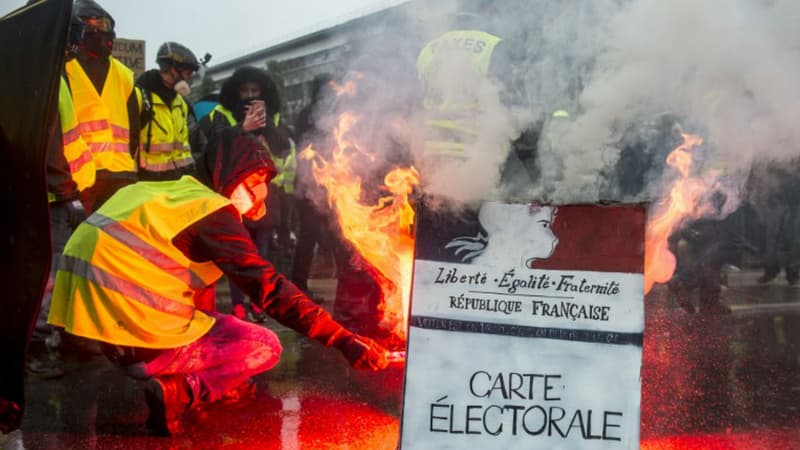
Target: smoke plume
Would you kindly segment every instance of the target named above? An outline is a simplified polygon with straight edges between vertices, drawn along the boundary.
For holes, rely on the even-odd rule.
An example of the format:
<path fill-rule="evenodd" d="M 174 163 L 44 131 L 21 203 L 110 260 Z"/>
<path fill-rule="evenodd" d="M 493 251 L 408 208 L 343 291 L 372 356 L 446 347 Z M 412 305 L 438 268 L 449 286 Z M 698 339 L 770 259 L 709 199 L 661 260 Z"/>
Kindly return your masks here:
<path fill-rule="evenodd" d="M 416 58 L 424 44 L 450 28 L 458 9 L 457 2 L 410 2 L 402 8 L 409 15 L 402 21 L 387 21 L 378 35 L 353 51 L 361 57 L 355 58 L 351 67 L 363 76 L 357 103 L 346 106 L 363 112 L 365 132 L 384 161 L 410 160 L 421 172 L 424 190 L 463 205 L 487 199 L 519 199 L 560 203 L 643 200 L 657 196 L 664 165 L 663 150 L 655 148 L 658 135 L 665 147 L 677 127 L 704 137 L 702 161 L 705 168 L 721 169 L 732 184 L 742 185 L 754 161 L 785 161 L 797 156 L 800 145 L 800 30 L 800 3 L 789 0 L 669 0 L 596 0 L 592 1 L 502 0 L 493 2 L 489 31 L 503 38 L 512 64 L 503 83 L 476 78 L 456 64 L 444 70 L 437 79 L 442 89 L 463 88 L 482 106 L 475 113 L 477 139 L 466 150 L 466 161 L 430 162 L 420 155 L 424 136 L 424 113 L 416 70 Z M 509 177 L 508 162 L 519 156 L 510 145 L 526 130 L 535 138 L 535 163 Z M 633 171 L 644 177 L 635 189 L 626 189 L 622 180 Z M 568 117 L 552 117 L 559 110 L 568 113 Z"/>

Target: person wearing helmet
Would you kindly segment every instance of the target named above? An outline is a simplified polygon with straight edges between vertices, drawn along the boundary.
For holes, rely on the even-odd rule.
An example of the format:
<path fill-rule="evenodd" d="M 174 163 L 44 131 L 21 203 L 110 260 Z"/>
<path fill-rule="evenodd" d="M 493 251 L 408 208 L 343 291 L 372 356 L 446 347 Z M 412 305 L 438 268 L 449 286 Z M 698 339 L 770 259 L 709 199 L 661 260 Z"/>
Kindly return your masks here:
<path fill-rule="evenodd" d="M 50 277 L 46 286 L 38 318 L 30 338 L 26 369 L 28 373 L 45 379 L 63 376 L 59 354 L 60 340 L 56 328 L 47 324 L 53 282 L 60 255 L 71 233 L 86 216 L 84 209 L 79 199 L 80 192 L 92 186 L 95 180 L 95 166 L 91 152 L 81 136 L 69 86 L 62 74 L 59 88 L 57 124 L 46 154 L 46 180 L 47 184 L 51 226 L 52 258 Z M 84 24 L 72 11 L 65 51 L 65 61 L 76 58 L 84 33 Z"/>
<path fill-rule="evenodd" d="M 77 58 L 66 63 L 66 71 L 73 98 L 78 125 L 82 136 L 91 150 L 96 167 L 95 184 L 81 192 L 81 199 L 88 212 L 96 209 L 118 189 L 136 181 L 136 168 L 133 158 L 134 151 L 138 148 L 139 130 L 139 102 L 134 89 L 133 72 L 111 55 L 115 34 L 115 22 L 111 15 L 93 0 L 76 0 L 73 6 L 74 13 L 85 25 L 84 38 L 78 50 Z"/>
<path fill-rule="evenodd" d="M 275 320 L 329 347 L 336 347 L 356 369 L 375 370 L 387 367 L 387 351 L 369 339 L 345 329 L 260 256 L 241 219 L 263 217 L 268 185 L 277 172 L 263 145 L 239 127 L 228 127 L 213 133 L 203 152 L 198 154 L 195 163 L 196 177 L 187 175 L 175 181 L 140 182 L 120 190 L 77 228 L 65 247 L 63 261 L 57 273 L 49 322 L 71 333 L 102 342 L 107 356 L 132 376 L 146 379 L 146 398 L 150 413 L 146 423 L 153 434 L 166 435 L 179 433 L 181 414 L 192 406 L 221 399 L 247 381 L 249 377 L 272 368 L 278 361 L 282 349 L 277 335 L 265 327 L 199 308 L 200 298 L 214 296 L 214 284 L 224 273 Z"/>
<path fill-rule="evenodd" d="M 201 67 L 196 57 L 187 47 L 175 42 L 166 42 L 159 47 L 156 60 L 159 67 L 143 73 L 135 82 L 140 91 L 143 105 L 140 117 L 141 130 L 137 160 L 140 179 L 149 181 L 170 180 L 179 179 L 184 173 L 189 173 L 193 162 L 189 141 L 188 121 L 189 117 L 189 108 L 184 98 L 190 91 L 188 80 Z"/>

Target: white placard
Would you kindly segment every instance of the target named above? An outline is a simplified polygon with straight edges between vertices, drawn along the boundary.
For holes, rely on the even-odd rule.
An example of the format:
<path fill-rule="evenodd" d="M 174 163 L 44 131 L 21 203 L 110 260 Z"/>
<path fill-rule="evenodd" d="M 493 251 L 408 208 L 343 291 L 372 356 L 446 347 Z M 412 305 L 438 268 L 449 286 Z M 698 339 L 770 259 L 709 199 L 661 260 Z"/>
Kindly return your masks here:
<path fill-rule="evenodd" d="M 620 247 L 625 264 L 605 264 L 609 243 L 568 246 L 569 232 L 582 242 L 590 242 L 583 220 L 592 227 L 619 226 L 615 221 L 634 219 L 632 239 L 643 239 L 643 208 L 635 206 L 620 207 L 619 215 L 601 207 L 542 207 L 494 204 L 488 209 L 502 218 L 502 226 L 494 226 L 483 211 L 476 216 L 479 224 L 443 225 L 420 216 L 412 296 L 401 437 L 401 449 L 639 449 L 640 378 L 643 323 L 643 277 L 637 260 L 643 256 L 635 244 Z M 473 254 L 465 259 L 457 244 L 464 244 Z M 599 252 L 597 258 L 585 253 Z M 441 249 L 456 249 L 451 254 Z M 597 221 L 589 221 L 597 213 Z"/>

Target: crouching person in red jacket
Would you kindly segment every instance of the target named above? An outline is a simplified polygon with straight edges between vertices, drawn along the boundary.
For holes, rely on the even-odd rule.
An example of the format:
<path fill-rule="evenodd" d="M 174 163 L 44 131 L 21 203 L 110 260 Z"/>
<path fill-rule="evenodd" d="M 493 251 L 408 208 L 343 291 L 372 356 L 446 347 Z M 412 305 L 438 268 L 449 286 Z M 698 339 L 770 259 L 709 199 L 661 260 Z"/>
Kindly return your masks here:
<path fill-rule="evenodd" d="M 337 347 L 356 369 L 378 370 L 386 367 L 386 350 L 371 340 L 353 333 L 341 326 L 260 256 L 240 216 L 257 219 L 264 214 L 267 186 L 276 173 L 274 165 L 258 142 L 235 127 L 218 131 L 195 161 L 197 174 L 173 181 L 141 182 L 121 189 L 79 226 L 69 239 L 56 278 L 49 322 L 75 335 L 101 341 L 110 359 L 135 377 L 148 379 L 145 393 L 150 412 L 146 425 L 153 434 L 168 435 L 179 432 L 182 413 L 201 402 L 214 402 L 247 381 L 251 376 L 269 370 L 278 362 L 282 348 L 275 333 L 261 326 L 213 312 L 213 285 L 223 273 L 232 280 L 261 308 L 279 322 L 329 347 Z"/>

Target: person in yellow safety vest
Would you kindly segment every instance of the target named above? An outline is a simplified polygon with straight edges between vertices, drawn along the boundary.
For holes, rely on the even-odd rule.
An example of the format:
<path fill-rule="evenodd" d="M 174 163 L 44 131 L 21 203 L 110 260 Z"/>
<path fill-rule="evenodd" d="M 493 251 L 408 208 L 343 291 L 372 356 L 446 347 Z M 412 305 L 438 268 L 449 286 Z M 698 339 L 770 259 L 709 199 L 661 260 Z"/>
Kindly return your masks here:
<path fill-rule="evenodd" d="M 484 16 L 491 13 L 491 2 L 484 0 L 461 0 L 454 29 L 445 32 L 426 44 L 419 53 L 417 60 L 417 74 L 421 85 L 423 109 L 427 111 L 425 151 L 426 156 L 442 156 L 459 159 L 464 157 L 464 146 L 475 139 L 478 118 L 481 105 L 475 84 L 490 79 L 504 87 L 509 74 L 507 50 L 503 40 L 498 36 L 487 31 Z"/>
<path fill-rule="evenodd" d="M 268 182 L 275 176 L 276 169 L 260 143 L 236 126 L 214 131 L 207 146 L 196 158 L 196 178 L 188 175 L 174 181 L 142 182 L 123 188 L 79 226 L 67 243 L 56 278 L 49 322 L 70 333 L 101 342 L 107 356 L 132 376 L 146 379 L 145 393 L 150 412 L 147 422 L 150 432 L 161 435 L 179 433 L 181 414 L 192 406 L 221 399 L 248 381 L 249 377 L 270 369 L 278 362 L 282 349 L 278 336 L 268 328 L 197 307 L 198 298 L 213 294 L 214 283 L 225 273 L 276 321 L 329 347 L 338 348 L 354 368 L 369 370 L 386 368 L 388 351 L 370 339 L 358 335 L 342 327 L 259 254 L 242 222 L 242 216 L 252 219 L 264 216 Z"/>
<path fill-rule="evenodd" d="M 485 110 L 489 83 L 497 87 L 497 101 L 507 107 L 512 105 L 521 106 L 525 101 L 524 93 L 514 91 L 519 83 L 514 82 L 509 44 L 499 36 L 491 32 L 491 18 L 495 13 L 495 6 L 491 0 L 459 0 L 459 9 L 452 29 L 429 41 L 421 50 L 417 59 L 417 75 L 420 83 L 424 118 L 424 140 L 419 165 L 425 182 L 427 168 L 436 167 L 441 171 L 441 163 L 465 161 L 469 158 L 469 147 L 480 141 Z M 531 130 L 525 130 L 518 138 L 509 140 L 507 149 L 474 149 L 478 151 L 493 151 L 507 153 L 506 160 L 499 163 L 497 168 L 501 174 L 501 183 L 508 188 L 512 185 L 530 185 L 535 175 L 532 162 L 535 156 L 530 147 Z M 494 166 L 485 170 L 495 170 Z"/>
<path fill-rule="evenodd" d="M 62 251 L 71 233 L 87 215 L 79 199 L 80 192 L 92 186 L 95 181 L 95 167 L 91 152 L 81 136 L 76 118 L 70 91 L 66 79 L 62 76 L 60 81 L 58 102 L 57 131 L 52 137 L 46 155 L 46 175 L 51 225 L 52 259 L 50 276 L 43 296 L 39 315 L 31 335 L 26 368 L 28 373 L 44 378 L 55 378 L 63 375 L 58 349 L 60 345 L 60 340 L 56 329 L 47 323 L 55 271 Z M 83 38 L 84 25 L 73 12 L 70 22 L 65 56 L 67 60 L 73 59 Z"/>
<path fill-rule="evenodd" d="M 189 108 L 183 97 L 190 93 L 188 82 L 193 73 L 199 69 L 200 65 L 194 54 L 187 47 L 175 42 L 167 42 L 161 45 L 157 53 L 157 61 L 159 68 L 144 72 L 137 80 L 136 84 L 141 96 L 143 105 L 140 120 L 141 131 L 137 158 L 140 180 L 155 181 L 178 179 L 184 174 L 190 173 L 193 161 L 190 147 L 188 126 Z"/>
<path fill-rule="evenodd" d="M 85 26 L 84 38 L 76 59 L 67 62 L 66 70 L 81 135 L 91 150 L 96 167 L 96 180 L 94 185 L 81 193 L 82 202 L 88 211 L 96 209 L 118 189 L 137 181 L 133 154 L 138 147 L 139 131 L 139 99 L 134 90 L 133 72 L 110 54 L 116 34 L 114 30 L 115 22 L 108 12 L 92 0 L 76 0 L 73 7 L 76 15 L 82 20 Z"/>
<path fill-rule="evenodd" d="M 199 123 L 197 131 L 209 136 L 214 129 L 234 127 L 239 127 L 255 136 L 264 144 L 277 168 L 278 173 L 271 183 L 273 187 L 267 200 L 269 214 L 262 220 L 244 222 L 263 257 L 269 257 L 282 270 L 288 270 L 272 239 L 273 231 L 277 231 L 282 249 L 288 247 L 289 223 L 291 216 L 291 205 L 296 169 L 296 149 L 287 126 L 280 121 L 280 97 L 274 81 L 262 70 L 248 65 L 235 70 L 231 77 L 222 84 L 219 97 L 220 103 L 204 118 Z M 242 291 L 232 282 L 230 288 L 233 314 L 239 318 L 249 317 L 257 321 L 262 312 L 250 301 L 250 307 L 252 314 L 248 314 Z"/>

